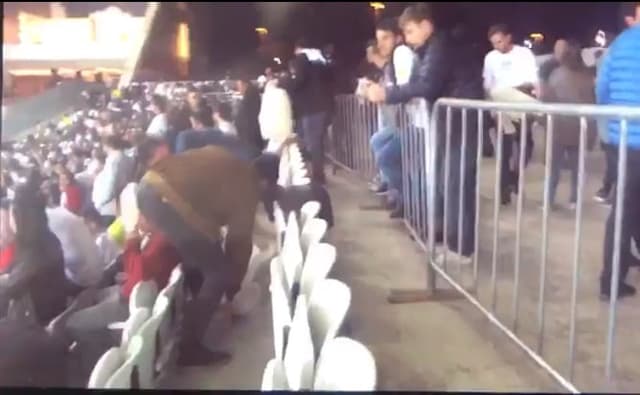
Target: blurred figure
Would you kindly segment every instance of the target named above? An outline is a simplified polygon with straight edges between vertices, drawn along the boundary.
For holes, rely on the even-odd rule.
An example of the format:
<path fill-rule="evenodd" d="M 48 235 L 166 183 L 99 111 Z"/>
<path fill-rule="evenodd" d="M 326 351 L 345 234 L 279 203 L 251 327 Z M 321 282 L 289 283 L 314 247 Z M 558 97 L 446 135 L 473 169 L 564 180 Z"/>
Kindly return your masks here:
<path fill-rule="evenodd" d="M 149 136 L 159 138 L 165 138 L 168 132 L 167 103 L 166 98 L 155 93 L 151 98 L 150 109 L 154 116 L 146 131 L 146 135 Z"/>
<path fill-rule="evenodd" d="M 213 111 L 213 116 L 215 123 L 216 128 L 222 132 L 228 135 L 232 136 L 237 137 L 237 131 L 235 126 L 233 123 L 232 109 L 230 104 L 226 102 L 220 102 L 215 105 Z"/>
<path fill-rule="evenodd" d="M 70 171 L 65 168 L 59 174 L 59 186 L 61 194 L 61 205 L 70 212 L 76 215 L 79 215 L 84 205 L 85 199 L 84 201 L 83 191 L 81 187 L 75 179 L 74 175 Z"/>
<path fill-rule="evenodd" d="M 104 267 L 109 265 L 120 255 L 121 251 L 120 245 L 110 237 L 99 213 L 92 207 L 88 207 L 82 212 L 82 217 L 91 234 L 94 239 Z"/>
<path fill-rule="evenodd" d="M 554 43 L 554 48 L 552 57 L 541 65 L 539 69 L 539 77 L 541 85 L 541 90 L 543 90 L 545 85 L 548 81 L 552 73 L 556 68 L 560 66 L 560 61 L 564 53 L 567 49 L 568 45 L 568 40 L 560 38 Z M 541 92 L 540 95 L 544 95 Z"/>
<path fill-rule="evenodd" d="M 594 77 L 591 71 L 587 68 L 582 59 L 580 44 L 574 40 L 568 40 L 559 56 L 559 64 L 552 72 L 542 92 L 541 100 L 545 102 L 558 103 L 593 104 L 595 100 L 594 89 Z M 571 172 L 571 193 L 569 201 L 569 208 L 575 209 L 578 191 L 578 168 L 580 141 L 580 120 L 576 117 L 569 117 L 555 116 L 553 120 L 553 143 L 551 155 L 551 177 L 548 200 L 551 206 L 555 207 L 555 196 L 560 177 L 560 173 L 565 162 Z M 592 148 L 595 141 L 595 124 L 589 123 L 587 133 L 587 146 Z"/>
<path fill-rule="evenodd" d="M 261 101 L 259 90 L 252 84 L 248 78 L 242 78 L 237 81 L 236 88 L 242 96 L 235 119 L 235 124 L 239 139 L 253 149 L 259 152 L 264 148 L 264 142 L 261 137 L 260 126 L 258 120 L 258 116 L 260 111 Z"/>
<path fill-rule="evenodd" d="M 10 216 L 10 202 L 7 198 L 0 201 L 0 274 L 6 273 L 11 267 L 14 262 L 16 250 L 15 238 L 15 234 L 10 224 L 11 221 Z M 0 306 L 0 311 L 3 311 L 8 306 Z"/>
<path fill-rule="evenodd" d="M 51 71 L 50 79 L 48 85 L 49 89 L 50 88 L 57 86 L 63 79 L 59 74 L 57 68 L 52 68 Z"/>

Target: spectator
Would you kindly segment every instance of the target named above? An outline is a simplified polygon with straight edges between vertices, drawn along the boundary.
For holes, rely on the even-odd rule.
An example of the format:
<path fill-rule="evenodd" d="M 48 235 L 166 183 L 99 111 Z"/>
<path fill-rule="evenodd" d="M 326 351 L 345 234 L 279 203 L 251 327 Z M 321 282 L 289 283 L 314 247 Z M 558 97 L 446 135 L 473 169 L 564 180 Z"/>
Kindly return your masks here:
<path fill-rule="evenodd" d="M 181 364 L 200 364 L 219 359 L 220 355 L 213 355 L 201 344 L 211 316 L 225 294 L 230 302 L 239 289 L 251 255 L 254 221 L 259 195 L 258 178 L 253 166 L 237 158 L 222 148 L 211 146 L 187 152 L 160 160 L 149 169 L 140 182 L 137 197 L 140 213 L 176 247 L 182 257 L 186 283 L 194 297 L 193 301 L 186 306 Z M 221 233 L 223 226 L 228 228 L 223 251 Z"/>
<path fill-rule="evenodd" d="M 167 105 L 165 97 L 155 94 L 151 98 L 150 110 L 154 113 L 154 116 L 146 131 L 146 135 L 159 138 L 166 138 L 168 130 Z"/>
<path fill-rule="evenodd" d="M 95 207 L 102 216 L 106 226 L 110 224 L 115 220 L 116 212 L 117 198 L 122 190 L 133 176 L 134 168 L 134 162 L 124 154 L 124 149 L 128 148 L 119 137 L 114 136 L 110 136 L 104 139 L 104 147 L 107 154 L 104 168 L 99 172 L 94 181 L 92 195 L 92 201 Z"/>
<path fill-rule="evenodd" d="M 324 141 L 333 100 L 332 93 L 325 77 L 328 72 L 328 65 L 320 50 L 311 47 L 302 39 L 297 42 L 294 50 L 295 58 L 291 61 L 290 68 L 292 73 L 288 87 L 292 94 L 296 109 L 296 120 L 299 124 L 299 128 L 306 152 L 311 156 L 312 180 L 325 184 L 326 181 L 324 171 Z"/>
<path fill-rule="evenodd" d="M 632 258 L 630 249 L 631 239 L 640 240 L 640 204 L 640 174 L 637 170 L 640 166 L 640 122 L 632 121 L 627 124 L 628 140 L 628 148 L 623 202 L 622 231 L 619 245 L 614 246 L 614 236 L 615 218 L 618 207 L 615 199 L 607 221 L 604 242 L 604 257 L 603 268 L 600 279 L 600 290 L 602 298 L 609 299 L 612 290 L 611 285 L 613 252 L 618 248 L 620 252 L 620 268 L 618 281 L 618 298 L 635 295 L 636 289 L 625 282 L 626 277 Z M 630 3 L 625 10 L 625 21 L 629 27 L 611 44 L 598 73 L 596 84 L 596 93 L 597 103 L 601 105 L 615 105 L 640 106 L 640 92 L 637 88 L 640 84 L 640 3 Z M 620 142 L 621 124 L 620 120 L 608 120 L 608 142 L 616 148 L 612 152 L 615 163 L 619 161 L 618 152 Z"/>
<path fill-rule="evenodd" d="M 568 40 L 560 38 L 555 42 L 552 57 L 541 65 L 539 69 L 539 78 L 541 85 L 541 89 L 543 89 L 545 84 L 547 83 L 552 73 L 556 68 L 560 66 L 560 61 L 562 57 L 564 52 L 567 48 L 568 44 Z"/>
<path fill-rule="evenodd" d="M 258 120 L 261 103 L 260 94 L 258 88 L 252 85 L 248 79 L 241 79 L 237 81 L 236 87 L 242 98 L 239 104 L 235 120 L 235 124 L 239 139 L 253 150 L 260 152 L 264 147 L 264 142 L 261 136 L 260 126 Z"/>
<path fill-rule="evenodd" d="M 405 103 L 414 98 L 423 98 L 429 103 L 435 103 L 440 97 L 479 99 L 483 97 L 479 71 L 474 66 L 474 62 L 469 55 L 474 53 L 463 40 L 451 38 L 445 31 L 437 31 L 429 8 L 424 5 L 415 5 L 405 9 L 399 21 L 405 37 L 405 42 L 413 48 L 417 56 L 417 65 L 408 83 L 404 85 L 384 87 L 378 84 L 371 84 L 368 88 L 367 97 L 374 102 L 384 102 L 390 104 Z M 462 189 L 462 198 L 465 216 L 462 221 L 462 240 L 458 244 L 458 204 L 449 209 L 447 238 L 449 249 L 456 252 L 459 263 L 469 263 L 474 249 L 475 191 L 477 128 L 475 116 L 467 117 L 467 140 L 466 151 L 462 152 L 462 127 L 459 112 L 454 110 L 451 137 L 449 191 L 443 191 L 444 179 L 444 155 L 440 156 L 437 166 L 438 171 L 436 188 L 438 192 L 437 207 L 441 206 L 444 198 L 454 202 L 460 202 L 460 165 L 462 156 L 465 156 L 465 183 Z M 446 128 L 446 117 L 443 110 L 437 120 L 438 129 L 438 150 L 443 154 L 446 140 L 443 132 Z M 441 231 L 434 228 L 434 235 Z M 442 214 L 438 212 L 438 223 Z M 463 248 L 458 251 L 459 244 Z"/>
<path fill-rule="evenodd" d="M 119 244 L 110 237 L 99 213 L 93 207 L 88 207 L 83 211 L 82 215 L 85 224 L 88 228 L 91 235 L 95 240 L 101 260 L 105 267 L 111 264 L 121 253 L 121 248 Z"/>
<path fill-rule="evenodd" d="M 10 223 L 15 235 L 16 250 L 14 263 L 8 272 L 0 276 L 0 301 L 8 301 L 12 299 L 23 302 L 27 298 L 31 300 L 36 321 L 43 326 L 65 309 L 66 297 L 63 251 L 58 240 L 48 227 L 44 198 L 38 190 L 38 177 L 32 175 L 27 183 L 18 186 L 15 199 L 11 208 Z"/>
<path fill-rule="evenodd" d="M 539 90 L 538 83 L 538 72 L 535 57 L 531 50 L 525 47 L 513 44 L 512 37 L 509 27 L 503 24 L 491 26 L 488 33 L 488 38 L 494 49 L 485 56 L 483 75 L 485 92 L 488 98 L 495 101 L 531 102 L 535 101 L 533 94 Z M 496 131 L 503 134 L 502 157 L 501 196 L 502 204 L 511 204 L 511 192 L 517 192 L 519 174 L 518 157 L 513 158 L 514 147 L 519 156 L 521 126 L 518 117 L 503 113 L 503 131 Z M 533 143 L 532 129 L 529 124 L 525 149 L 525 164 L 529 163 L 533 150 Z M 512 168 L 511 163 L 517 164 Z"/>
<path fill-rule="evenodd" d="M 74 297 L 85 288 L 97 285 L 101 279 L 104 266 L 100 259 L 98 251 L 89 229 L 79 216 L 78 216 L 57 204 L 52 208 L 47 208 L 46 213 L 49 227 L 60 243 L 63 252 L 69 295 Z"/>
<path fill-rule="evenodd" d="M 176 143 L 176 153 L 181 153 L 188 150 L 200 148 L 209 145 L 213 145 L 220 146 L 241 158 L 247 160 L 251 160 L 258 156 L 259 152 L 253 148 L 244 144 L 237 138 L 226 134 L 213 128 L 213 120 L 209 111 L 201 108 L 198 112 L 192 113 L 190 117 L 192 125 L 192 129 L 180 133 L 177 138 Z"/>
<path fill-rule="evenodd" d="M 59 74 L 57 68 L 52 68 L 51 70 L 51 74 L 50 79 L 48 84 L 48 88 L 52 88 L 58 85 L 63 79 Z"/>
<path fill-rule="evenodd" d="M 392 209 L 391 218 L 399 218 L 403 216 L 402 197 L 402 169 L 401 142 L 396 127 L 397 109 L 391 106 L 383 106 L 380 111 L 381 127 L 371 138 L 370 142 L 374 156 L 380 170 L 382 182 L 375 192 L 382 193 L 389 191 L 392 193 Z M 384 73 L 383 84 L 390 87 L 397 85 L 403 85 L 409 82 L 413 65 L 414 55 L 410 48 L 402 43 L 402 33 L 399 29 L 397 19 L 381 19 L 376 28 L 376 52 L 369 51 L 368 56 Z"/>
<path fill-rule="evenodd" d="M 237 137 L 237 132 L 236 128 L 233 123 L 232 109 L 230 104 L 226 102 L 221 102 L 216 104 L 214 108 L 213 115 L 216 126 L 217 129 L 226 134 L 232 136 Z"/>
<path fill-rule="evenodd" d="M 3 199 L 0 203 L 0 274 L 6 273 L 11 267 L 14 262 L 16 246 L 15 241 L 15 235 L 10 225 L 10 201 L 7 199 Z"/>
<path fill-rule="evenodd" d="M 541 99 L 546 102 L 559 103 L 593 104 L 595 100 L 594 91 L 594 80 L 592 72 L 587 68 L 582 59 L 580 43 L 569 39 L 559 58 L 559 64 L 552 72 L 542 93 Z M 555 197 L 561 170 L 565 160 L 571 172 L 571 194 L 569 202 L 571 209 L 575 209 L 575 205 L 577 201 L 578 185 L 578 167 L 580 143 L 580 120 L 575 117 L 566 117 L 558 116 L 553 118 L 553 145 L 551 155 L 551 179 L 548 198 L 551 206 L 555 206 Z M 592 148 L 595 137 L 595 125 L 590 125 L 587 145 Z"/>
<path fill-rule="evenodd" d="M 85 202 L 82 188 L 76 180 L 73 174 L 68 169 L 64 169 L 59 175 L 59 184 L 60 192 L 62 193 L 61 198 L 62 205 L 73 214 L 79 215 L 79 214 L 83 207 Z"/>

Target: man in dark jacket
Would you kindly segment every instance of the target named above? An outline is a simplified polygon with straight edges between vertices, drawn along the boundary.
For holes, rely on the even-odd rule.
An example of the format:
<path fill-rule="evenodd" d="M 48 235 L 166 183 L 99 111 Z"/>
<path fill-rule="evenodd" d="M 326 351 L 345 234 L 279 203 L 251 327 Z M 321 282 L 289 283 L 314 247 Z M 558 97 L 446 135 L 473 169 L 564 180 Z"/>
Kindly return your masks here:
<path fill-rule="evenodd" d="M 405 42 L 413 48 L 417 55 L 417 60 L 409 83 L 401 86 L 383 87 L 374 83 L 368 89 L 368 99 L 374 102 L 383 102 L 391 104 L 405 103 L 414 98 L 424 98 L 429 104 L 433 104 L 439 99 L 445 97 L 476 99 L 482 99 L 483 95 L 480 69 L 469 55 L 473 53 L 466 46 L 461 38 L 453 39 L 445 32 L 437 32 L 435 28 L 430 10 L 424 5 L 415 5 L 405 9 L 399 21 L 405 37 Z M 444 191 L 446 111 L 440 111 L 437 119 L 438 152 L 437 173 L 438 177 L 436 213 L 441 213 L 440 207 L 445 199 L 452 202 L 447 220 L 448 228 L 447 240 L 449 248 L 461 255 L 461 262 L 467 262 L 474 249 L 475 187 L 477 136 L 476 114 L 467 114 L 467 140 L 466 151 L 462 153 L 462 130 L 460 110 L 452 109 L 451 142 L 451 150 L 448 157 L 450 166 L 449 191 Z M 460 165 L 463 154 L 465 158 L 465 180 L 462 197 L 464 208 L 461 251 L 457 251 L 458 243 L 458 208 L 460 184 Z"/>
<path fill-rule="evenodd" d="M 287 82 L 286 87 L 293 98 L 296 121 L 304 143 L 306 151 L 310 154 L 312 166 L 312 179 L 317 182 L 325 183 L 324 166 L 324 142 L 333 100 L 330 81 L 330 69 L 320 50 L 309 47 L 303 39 L 296 44 L 295 56 L 290 65 L 291 77 Z"/>
<path fill-rule="evenodd" d="M 248 79 L 244 78 L 237 81 L 237 88 L 242 96 L 235 118 L 235 124 L 238 136 L 242 141 L 252 149 L 260 152 L 264 147 L 264 142 L 261 135 L 258 119 L 261 103 L 261 99 L 259 91 Z"/>

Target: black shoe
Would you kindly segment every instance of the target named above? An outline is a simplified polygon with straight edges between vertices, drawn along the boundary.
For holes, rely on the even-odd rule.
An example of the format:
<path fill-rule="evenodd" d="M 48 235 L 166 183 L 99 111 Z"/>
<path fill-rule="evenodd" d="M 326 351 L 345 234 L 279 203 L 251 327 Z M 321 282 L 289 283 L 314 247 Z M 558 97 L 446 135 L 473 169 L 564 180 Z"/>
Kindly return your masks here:
<path fill-rule="evenodd" d="M 398 204 L 394 210 L 390 213 L 390 218 L 393 219 L 397 219 L 402 218 L 404 217 L 404 213 L 403 206 L 400 204 Z"/>
<path fill-rule="evenodd" d="M 636 293 L 636 289 L 632 286 L 625 283 L 620 283 L 618 290 L 618 300 L 627 297 L 634 296 Z M 609 301 L 611 293 L 609 287 L 601 287 L 601 293 L 600 298 L 604 301 Z"/>
<path fill-rule="evenodd" d="M 600 189 L 596 194 L 594 197 L 594 200 L 599 203 L 604 204 L 610 204 L 610 195 L 611 195 L 610 191 L 604 189 Z"/>
<path fill-rule="evenodd" d="M 501 196 L 501 203 L 503 206 L 510 205 L 511 203 L 511 195 L 508 191 L 507 193 L 502 193 Z"/>

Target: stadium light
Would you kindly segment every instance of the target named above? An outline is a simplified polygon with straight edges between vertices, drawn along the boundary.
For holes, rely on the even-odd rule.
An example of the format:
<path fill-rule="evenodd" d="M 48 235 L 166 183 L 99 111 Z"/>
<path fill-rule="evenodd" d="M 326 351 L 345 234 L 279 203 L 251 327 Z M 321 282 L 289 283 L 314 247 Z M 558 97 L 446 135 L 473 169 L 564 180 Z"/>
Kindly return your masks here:
<path fill-rule="evenodd" d="M 283 64 L 282 63 L 281 59 L 279 57 L 275 57 L 274 59 L 273 57 L 274 62 L 278 64 L 279 65 Z"/>
<path fill-rule="evenodd" d="M 385 9 L 385 4 L 381 2 L 372 2 L 368 4 L 372 9 L 376 10 L 376 11 Z"/>
<path fill-rule="evenodd" d="M 544 35 L 541 33 L 532 33 L 528 36 L 535 41 L 543 41 L 544 39 Z"/>
<path fill-rule="evenodd" d="M 258 27 L 254 30 L 260 35 L 267 35 L 269 30 L 263 27 Z"/>

